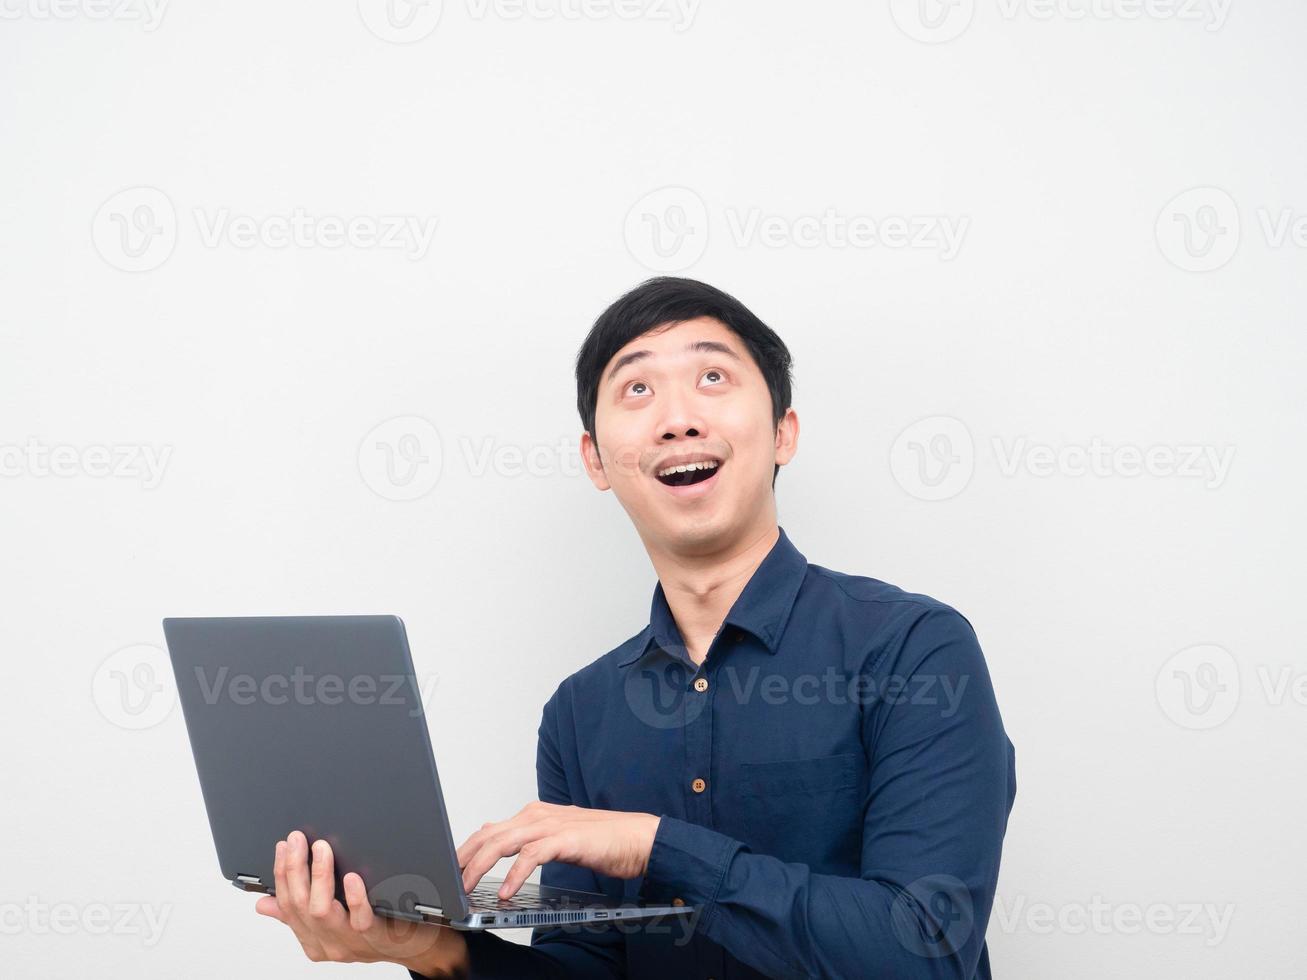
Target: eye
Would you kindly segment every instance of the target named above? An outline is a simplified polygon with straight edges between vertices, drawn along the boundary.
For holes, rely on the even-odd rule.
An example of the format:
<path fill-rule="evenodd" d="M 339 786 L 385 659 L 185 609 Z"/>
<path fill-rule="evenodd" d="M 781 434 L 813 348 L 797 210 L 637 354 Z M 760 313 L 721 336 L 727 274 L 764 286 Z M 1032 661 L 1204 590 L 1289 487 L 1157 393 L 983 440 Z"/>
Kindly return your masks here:
<path fill-rule="evenodd" d="M 627 384 L 625 391 L 631 394 L 641 395 L 649 391 L 648 386 L 645 382 L 639 381 L 635 381 Z"/>
<path fill-rule="evenodd" d="M 712 369 L 705 372 L 700 381 L 708 381 L 712 384 L 716 384 L 725 380 L 725 375 L 720 371 L 716 369 Z"/>

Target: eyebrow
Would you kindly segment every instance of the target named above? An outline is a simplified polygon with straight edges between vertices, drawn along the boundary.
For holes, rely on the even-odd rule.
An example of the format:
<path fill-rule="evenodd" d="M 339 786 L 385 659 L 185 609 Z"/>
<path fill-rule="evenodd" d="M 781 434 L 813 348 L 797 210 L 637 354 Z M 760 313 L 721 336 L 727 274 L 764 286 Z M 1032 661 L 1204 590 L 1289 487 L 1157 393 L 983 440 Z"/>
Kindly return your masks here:
<path fill-rule="evenodd" d="M 721 342 L 709 340 L 699 340 L 688 345 L 686 351 L 694 353 L 719 353 L 727 356 L 737 361 L 741 361 L 739 355 L 729 346 Z M 636 350 L 628 353 L 619 358 L 609 371 L 605 380 L 610 382 L 620 370 L 630 364 L 651 356 L 653 352 L 648 350 Z"/>

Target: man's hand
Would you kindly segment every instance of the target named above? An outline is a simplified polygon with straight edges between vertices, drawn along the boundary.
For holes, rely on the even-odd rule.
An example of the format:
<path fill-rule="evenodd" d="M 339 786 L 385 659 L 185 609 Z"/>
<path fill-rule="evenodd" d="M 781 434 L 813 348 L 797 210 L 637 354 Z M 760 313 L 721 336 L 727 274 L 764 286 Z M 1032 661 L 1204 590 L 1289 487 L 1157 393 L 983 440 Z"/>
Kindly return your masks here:
<path fill-rule="evenodd" d="M 457 851 L 465 889 L 470 892 L 487 872 L 504 856 L 518 855 L 498 893 L 504 900 L 515 894 L 534 869 L 553 860 L 578 865 L 604 875 L 627 880 L 645 875 L 660 817 L 646 813 L 616 812 L 537 802 L 530 803 L 508 821 L 486 824 L 461 845 Z"/>
<path fill-rule="evenodd" d="M 276 845 L 274 865 L 275 896 L 264 896 L 257 901 L 255 911 L 289 925 L 309 959 L 316 962 L 393 962 L 427 976 L 462 976 L 467 967 L 467 943 L 457 931 L 433 925 L 392 919 L 374 914 L 362 877 L 352 871 L 342 879 L 349 910 L 335 899 L 334 858 L 329 844 L 324 840 L 315 841 L 310 874 L 308 841 L 303 833 L 295 831 Z"/>

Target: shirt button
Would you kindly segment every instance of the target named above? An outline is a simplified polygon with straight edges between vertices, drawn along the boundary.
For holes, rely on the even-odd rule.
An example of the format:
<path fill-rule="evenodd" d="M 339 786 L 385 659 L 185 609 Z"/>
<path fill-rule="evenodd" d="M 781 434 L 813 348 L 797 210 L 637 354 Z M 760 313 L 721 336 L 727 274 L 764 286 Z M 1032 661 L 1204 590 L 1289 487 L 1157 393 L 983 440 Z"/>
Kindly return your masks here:
<path fill-rule="evenodd" d="M 692 788 L 695 793 L 702 793 L 706 788 L 706 782 L 701 778 L 695 778 L 692 783 Z"/>
<path fill-rule="evenodd" d="M 671 904 L 675 907 L 683 907 L 685 904 L 684 899 L 677 897 L 673 898 Z"/>
<path fill-rule="evenodd" d="M 694 680 L 694 687 L 697 692 L 702 693 L 708 689 L 709 683 L 706 678 L 701 677 Z"/>

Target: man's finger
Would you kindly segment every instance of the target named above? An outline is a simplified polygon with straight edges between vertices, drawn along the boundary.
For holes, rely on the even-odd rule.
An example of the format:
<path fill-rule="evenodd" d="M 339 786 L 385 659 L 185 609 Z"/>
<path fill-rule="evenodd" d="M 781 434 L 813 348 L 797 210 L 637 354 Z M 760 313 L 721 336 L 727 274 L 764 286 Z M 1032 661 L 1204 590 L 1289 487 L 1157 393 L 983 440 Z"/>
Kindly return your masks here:
<path fill-rule="evenodd" d="M 479 850 L 476 854 L 462 871 L 462 876 L 465 892 L 471 892 L 488 870 L 490 870 L 502 855 L 495 854 L 492 845 L 488 845 Z"/>
<path fill-rule="evenodd" d="M 303 833 L 297 830 L 291 832 L 287 840 L 287 852 L 285 862 L 285 874 L 291 907 L 295 916 L 302 919 L 307 913 L 309 892 L 307 839 Z"/>
<path fill-rule="evenodd" d="M 321 948 L 303 919 L 304 903 L 297 904 L 295 886 L 295 870 L 292 841 L 297 835 L 303 843 L 303 835 L 293 831 L 286 840 L 278 843 L 274 861 L 274 879 L 276 887 L 276 897 L 282 920 L 290 926 L 307 955 L 311 957 L 323 955 Z M 305 873 L 301 866 L 300 873 Z M 307 880 L 304 887 L 307 891 Z"/>
<path fill-rule="evenodd" d="M 293 926 L 297 923 L 291 903 L 291 895 L 287 877 L 287 858 L 289 846 L 286 840 L 277 841 L 274 860 L 274 874 L 275 896 L 284 921 Z"/>
<path fill-rule="evenodd" d="M 512 897 L 536 868 L 545 863 L 555 860 L 561 849 L 561 845 L 557 837 L 550 837 L 535 842 L 523 848 L 517 859 L 512 866 L 499 890 L 498 894 L 501 899 L 507 899 Z"/>
<path fill-rule="evenodd" d="M 513 827 L 488 839 L 478 853 L 471 860 L 468 865 L 468 870 L 478 880 L 488 872 L 500 858 L 518 853 L 529 842 L 550 836 L 558 830 L 559 822 L 551 818 L 523 826 Z"/>
<path fill-rule="evenodd" d="M 375 915 L 371 906 L 363 879 L 357 873 L 349 872 L 342 880 L 352 928 L 358 932 L 364 932 L 371 928 L 375 920 Z"/>
<path fill-rule="evenodd" d="M 456 852 L 460 868 L 465 867 L 467 863 L 480 848 L 487 839 L 513 823 L 513 820 L 498 822 L 489 822 L 485 824 L 471 835 L 457 848 Z"/>
<path fill-rule="evenodd" d="M 276 919 L 286 924 L 287 920 L 281 912 L 276 897 L 269 895 L 265 895 L 258 900 L 254 906 L 256 913 Z"/>
<path fill-rule="evenodd" d="M 516 815 L 505 821 L 484 823 L 481 828 L 469 836 L 456 850 L 460 868 L 465 868 L 470 860 L 488 839 L 507 830 L 539 823 L 544 820 L 557 820 L 563 817 L 594 820 L 610 819 L 612 815 L 607 811 L 582 809 L 570 805 L 566 806 L 535 801 L 525 805 Z"/>
<path fill-rule="evenodd" d="M 479 845 L 480 836 L 480 830 L 466 839 L 456 850 L 457 861 L 460 869 L 465 868 L 470 858 L 475 852 Z"/>
<path fill-rule="evenodd" d="M 335 902 L 334 856 L 327 840 L 320 839 L 314 842 L 312 854 L 310 889 L 308 905 L 309 916 L 323 921 L 334 917 L 332 913 Z"/>
<path fill-rule="evenodd" d="M 524 843 L 539 836 L 539 832 L 530 832 L 524 840 L 522 835 L 528 828 L 521 828 L 517 831 L 495 835 L 484 842 L 467 863 L 463 870 L 464 891 L 471 891 L 485 874 L 503 857 L 516 853 Z"/>

